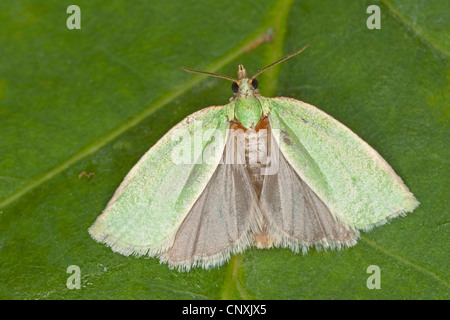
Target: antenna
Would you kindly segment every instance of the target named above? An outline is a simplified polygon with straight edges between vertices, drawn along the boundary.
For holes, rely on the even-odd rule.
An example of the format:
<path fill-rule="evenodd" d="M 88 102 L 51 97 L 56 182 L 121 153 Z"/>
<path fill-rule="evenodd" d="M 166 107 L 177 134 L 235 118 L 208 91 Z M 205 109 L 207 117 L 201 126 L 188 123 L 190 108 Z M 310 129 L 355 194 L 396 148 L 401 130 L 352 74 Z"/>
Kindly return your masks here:
<path fill-rule="evenodd" d="M 188 72 L 202 74 L 208 75 L 210 76 L 224 79 L 238 83 L 239 83 L 239 81 L 233 78 L 226 76 L 221 75 L 208 72 L 203 71 L 199 71 L 190 69 L 184 67 L 180 67 L 184 70 Z"/>
<path fill-rule="evenodd" d="M 260 70 L 251 78 L 250 78 L 248 82 L 251 83 L 254 78 L 255 78 L 263 72 L 268 69 L 304 51 L 309 45 L 309 44 L 294 52 L 275 62 Z M 192 73 L 202 74 L 218 78 L 220 78 L 224 79 L 237 83 L 239 86 L 241 82 L 239 80 L 226 76 L 213 73 L 204 71 L 200 71 L 186 68 L 181 66 L 180 68 L 181 68 L 186 71 Z M 237 73 L 241 72 L 242 76 L 243 78 L 245 70 L 242 65 L 239 65 L 239 72 Z M 245 76 L 246 78 L 246 74 L 245 72 Z"/>
<path fill-rule="evenodd" d="M 306 49 L 309 45 L 309 44 L 302 48 L 292 53 L 277 61 L 271 64 L 260 70 L 254 75 L 249 79 L 249 83 L 250 82 L 259 75 L 266 70 L 288 59 L 300 53 Z"/>

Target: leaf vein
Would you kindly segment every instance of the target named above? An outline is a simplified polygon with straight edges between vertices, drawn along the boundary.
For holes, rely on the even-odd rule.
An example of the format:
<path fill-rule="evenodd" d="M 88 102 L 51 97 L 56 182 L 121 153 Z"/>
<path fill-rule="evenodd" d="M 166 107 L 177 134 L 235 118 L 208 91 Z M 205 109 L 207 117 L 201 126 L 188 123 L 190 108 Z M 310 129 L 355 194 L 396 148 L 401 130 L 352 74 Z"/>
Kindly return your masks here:
<path fill-rule="evenodd" d="M 365 237 L 360 235 L 360 239 L 372 247 L 397 260 L 401 262 L 406 265 L 408 265 L 425 274 L 432 277 L 436 280 L 443 284 L 447 287 L 450 287 L 449 283 L 440 277 L 439 275 L 432 271 L 415 263 L 410 261 L 398 254 L 396 254 L 392 252 L 380 245 L 375 243 L 375 242 L 369 240 Z"/>
<path fill-rule="evenodd" d="M 404 15 L 388 0 L 380 0 L 389 10 L 392 16 L 403 24 L 406 28 L 417 36 L 424 43 L 429 45 L 436 51 L 442 54 L 448 58 L 450 57 L 450 53 L 443 47 L 431 39 L 419 26 L 415 24 L 411 21 Z"/>
<path fill-rule="evenodd" d="M 92 143 L 71 156 L 57 165 L 52 169 L 40 176 L 31 179 L 31 182 L 0 201 L 0 208 L 5 207 L 23 196 L 34 189 L 67 169 L 79 161 L 91 155 L 127 131 L 135 127 L 165 105 L 173 101 L 178 97 L 192 88 L 206 77 L 203 75 L 196 75 L 172 91 L 158 99 L 149 106 L 105 135 L 96 140 Z M 216 71 L 229 63 L 245 52 L 250 48 L 254 46 L 254 43 L 260 43 L 262 38 L 266 32 L 266 27 L 262 26 L 265 28 L 261 28 L 247 40 L 213 63 L 208 69 L 212 71 Z"/>

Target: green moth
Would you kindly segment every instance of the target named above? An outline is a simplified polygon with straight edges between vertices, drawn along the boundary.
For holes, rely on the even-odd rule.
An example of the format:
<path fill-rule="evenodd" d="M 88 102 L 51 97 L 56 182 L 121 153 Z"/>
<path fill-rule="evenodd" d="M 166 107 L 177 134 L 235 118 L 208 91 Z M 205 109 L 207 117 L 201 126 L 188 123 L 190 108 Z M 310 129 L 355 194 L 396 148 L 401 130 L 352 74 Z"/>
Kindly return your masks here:
<path fill-rule="evenodd" d="M 186 69 L 191 72 L 202 73 L 232 81 L 232 89 L 235 95 L 227 105 L 206 108 L 187 117 L 168 132 L 143 156 L 127 175 L 102 213 L 88 231 L 96 241 L 104 243 L 117 252 L 126 255 L 159 257 L 160 261 L 184 271 L 197 266 L 208 268 L 219 266 L 230 259 L 230 255 L 241 252 L 251 245 L 261 248 L 282 247 L 306 253 L 309 247 L 324 248 L 341 248 L 355 245 L 359 236 L 359 230 L 366 231 L 413 210 L 420 204 L 400 178 L 380 155 L 347 127 L 314 106 L 295 99 L 282 97 L 266 98 L 258 93 L 256 77 L 266 69 L 301 52 L 303 48 L 268 66 L 249 78 L 244 67 L 240 64 L 237 79 L 205 72 Z"/>

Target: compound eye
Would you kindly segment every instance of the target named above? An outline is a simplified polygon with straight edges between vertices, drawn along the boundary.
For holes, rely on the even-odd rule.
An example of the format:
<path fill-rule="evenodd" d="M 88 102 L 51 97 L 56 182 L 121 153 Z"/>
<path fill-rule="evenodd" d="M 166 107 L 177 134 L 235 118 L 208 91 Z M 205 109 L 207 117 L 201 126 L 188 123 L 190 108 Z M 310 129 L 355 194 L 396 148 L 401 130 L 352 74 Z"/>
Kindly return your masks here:
<path fill-rule="evenodd" d="M 251 84 L 254 89 L 257 89 L 258 87 L 258 81 L 255 79 L 253 79 Z"/>
<path fill-rule="evenodd" d="M 236 93 L 238 93 L 239 89 L 239 87 L 238 83 L 234 82 L 233 82 L 231 87 L 233 92 Z"/>

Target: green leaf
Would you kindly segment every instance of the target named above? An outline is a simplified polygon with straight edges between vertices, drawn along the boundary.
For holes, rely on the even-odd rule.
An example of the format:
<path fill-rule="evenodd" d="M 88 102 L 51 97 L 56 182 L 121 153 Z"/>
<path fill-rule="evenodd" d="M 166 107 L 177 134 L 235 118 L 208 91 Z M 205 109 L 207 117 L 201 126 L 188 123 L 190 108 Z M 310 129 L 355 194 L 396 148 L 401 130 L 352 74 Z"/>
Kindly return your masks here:
<path fill-rule="evenodd" d="M 81 30 L 68 30 L 66 25 L 68 1 L 3 1 L 0 5 L 0 57 L 0 271 L 0 297 L 8 299 L 405 299 L 449 299 L 449 218 L 448 197 L 450 74 L 449 2 L 440 0 L 324 1 L 241 1 L 228 3 L 205 1 L 76 1 L 81 10 Z M 179 65 L 234 76 L 240 62 L 252 73 L 308 43 L 309 47 L 300 55 L 260 76 L 259 82 L 263 95 L 293 97 L 315 105 L 345 124 L 370 144 L 392 165 L 421 203 L 416 211 L 363 235 L 356 246 L 342 251 L 312 251 L 303 256 L 284 249 L 247 250 L 220 268 L 208 271 L 195 269 L 188 273 L 180 273 L 151 258 L 125 257 L 92 240 L 86 230 L 101 212 L 126 174 L 142 155 L 170 128 L 192 112 L 208 106 L 226 104 L 232 93 L 228 81 L 184 73 Z M 381 29 L 369 30 L 366 25 L 368 5 L 379 5 L 381 12 Z M 68 289 L 66 285 L 69 265 L 78 265 L 81 271 L 81 289 Z M 370 264 L 381 268 L 381 289 L 368 289 L 366 284 Z"/>

